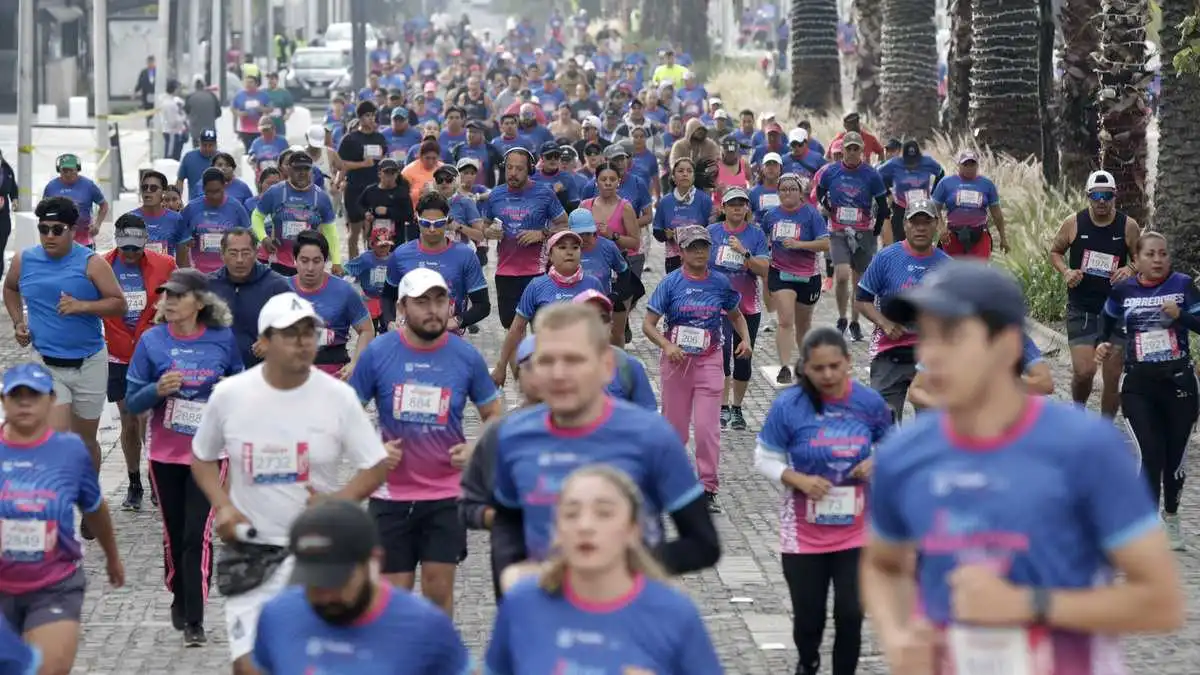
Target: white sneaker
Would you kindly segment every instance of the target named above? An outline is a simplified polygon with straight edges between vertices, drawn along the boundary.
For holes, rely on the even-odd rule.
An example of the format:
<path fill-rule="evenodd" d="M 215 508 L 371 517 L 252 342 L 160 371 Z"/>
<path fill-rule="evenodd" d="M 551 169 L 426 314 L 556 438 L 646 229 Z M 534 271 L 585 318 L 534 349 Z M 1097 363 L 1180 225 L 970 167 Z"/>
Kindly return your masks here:
<path fill-rule="evenodd" d="M 1177 513 L 1173 515 L 1164 513 L 1162 517 L 1172 551 L 1182 551 L 1186 550 L 1186 545 L 1182 531 L 1180 517 Z"/>

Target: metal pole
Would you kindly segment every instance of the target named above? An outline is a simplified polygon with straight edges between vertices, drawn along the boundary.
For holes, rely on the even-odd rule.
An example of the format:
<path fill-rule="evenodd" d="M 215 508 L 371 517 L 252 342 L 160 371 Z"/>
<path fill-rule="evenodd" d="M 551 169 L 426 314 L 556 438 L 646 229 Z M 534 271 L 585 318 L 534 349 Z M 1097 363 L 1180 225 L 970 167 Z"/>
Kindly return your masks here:
<path fill-rule="evenodd" d="M 157 20 L 158 38 L 156 48 L 156 57 L 157 71 L 155 79 L 154 106 L 156 108 L 161 105 L 167 92 L 167 84 L 171 76 L 169 66 L 169 44 L 170 12 L 171 0 L 158 0 L 158 13 Z M 152 139 L 153 149 L 151 156 L 152 160 L 164 158 L 166 149 L 164 135 L 163 117 L 160 111 L 151 117 L 154 134 Z"/>
<path fill-rule="evenodd" d="M 219 87 L 219 98 L 222 104 L 226 103 L 228 93 L 227 88 L 226 65 L 227 39 L 227 30 L 223 22 L 224 14 L 224 0 L 215 0 L 213 4 L 213 33 L 212 42 L 217 53 L 213 59 L 214 67 L 217 74 L 215 81 Z"/>
<path fill-rule="evenodd" d="M 242 50 L 243 60 L 245 59 L 245 55 L 254 53 L 254 42 L 253 38 L 254 32 L 252 0 L 242 0 Z"/>
<path fill-rule="evenodd" d="M 311 42 L 315 36 L 319 34 L 318 27 L 320 24 L 318 0 L 307 0 L 307 17 L 304 35 L 307 41 Z"/>
<path fill-rule="evenodd" d="M 267 72 L 275 72 L 278 66 L 276 62 L 277 52 L 275 37 L 276 32 L 275 21 L 275 10 L 273 0 L 267 0 L 267 20 L 266 24 L 267 28 Z"/>
<path fill-rule="evenodd" d="M 18 126 L 18 171 L 17 180 L 21 191 L 18 196 L 21 206 L 26 210 L 31 210 L 32 180 L 32 125 L 34 113 L 34 86 L 33 67 L 35 32 L 35 0 L 20 0 L 19 13 L 18 60 L 19 65 Z"/>
<path fill-rule="evenodd" d="M 365 25 L 365 8 L 362 0 L 351 0 L 352 44 L 352 79 L 354 91 L 358 91 L 365 87 L 366 81 L 366 69 L 367 55 L 365 47 L 366 40 Z"/>
<path fill-rule="evenodd" d="M 108 42 L 108 21 L 107 0 L 93 0 L 92 50 L 94 59 L 94 99 L 96 160 L 99 160 L 110 147 L 110 142 L 108 128 L 110 73 Z M 119 197 L 120 186 L 101 179 L 101 185 L 107 199 L 111 202 Z M 156 66 L 156 81 L 158 81 L 157 73 L 161 73 L 162 63 L 158 62 Z M 117 161 L 111 156 L 108 161 Z"/>
<path fill-rule="evenodd" d="M 172 7 L 173 13 L 172 32 L 175 38 L 171 46 L 172 58 L 172 71 L 177 79 L 181 84 L 190 86 L 190 75 L 188 65 L 184 60 L 184 52 L 186 41 L 187 16 L 184 12 L 184 6 L 177 1 Z"/>
<path fill-rule="evenodd" d="M 200 18 L 201 1 L 197 0 L 188 0 L 188 12 L 189 28 L 187 32 L 187 42 L 190 59 L 190 66 L 188 76 L 188 84 L 190 88 L 197 77 L 203 78 L 204 68 L 203 60 L 204 56 L 201 51 Z"/>

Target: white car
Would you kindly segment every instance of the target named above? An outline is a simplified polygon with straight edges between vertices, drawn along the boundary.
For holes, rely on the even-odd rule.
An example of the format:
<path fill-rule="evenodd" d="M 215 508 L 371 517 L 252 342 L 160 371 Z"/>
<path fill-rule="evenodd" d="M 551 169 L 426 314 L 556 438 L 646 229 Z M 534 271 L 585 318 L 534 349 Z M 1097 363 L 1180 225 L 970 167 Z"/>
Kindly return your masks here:
<path fill-rule="evenodd" d="M 322 46 L 337 49 L 348 52 L 353 50 L 353 39 L 352 24 L 348 22 L 330 24 L 322 38 Z M 365 46 L 367 52 L 376 49 L 380 41 L 380 33 L 370 24 L 365 25 L 366 38 Z"/>

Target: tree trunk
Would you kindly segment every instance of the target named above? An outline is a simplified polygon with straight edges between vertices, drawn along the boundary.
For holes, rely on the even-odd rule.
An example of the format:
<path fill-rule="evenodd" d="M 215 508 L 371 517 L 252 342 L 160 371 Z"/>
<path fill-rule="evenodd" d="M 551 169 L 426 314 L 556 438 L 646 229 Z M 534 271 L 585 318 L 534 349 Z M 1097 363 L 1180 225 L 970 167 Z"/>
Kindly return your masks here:
<path fill-rule="evenodd" d="M 1059 156 L 1055 131 L 1056 127 L 1056 115 L 1053 109 L 1055 100 L 1054 89 L 1056 85 L 1055 70 L 1055 42 L 1057 33 L 1055 0 L 1039 0 L 1039 13 L 1040 23 L 1038 65 L 1039 85 L 1038 89 L 1041 124 L 1041 146 L 1040 151 L 1043 180 L 1047 185 L 1054 186 L 1060 185 Z"/>
<path fill-rule="evenodd" d="M 830 113 L 840 106 L 841 89 L 837 34 L 838 23 L 837 0 L 793 0 L 790 19 L 791 23 L 791 58 L 792 88 L 791 105 L 794 110 L 810 111 L 818 115 Z"/>
<path fill-rule="evenodd" d="M 1100 145 L 1098 136 L 1096 98 L 1099 80 L 1097 75 L 1095 53 L 1099 50 L 1100 38 L 1097 19 L 1100 13 L 1100 0 L 1063 0 L 1060 16 L 1064 47 L 1062 57 L 1062 73 L 1058 81 L 1055 111 L 1060 152 L 1060 176 L 1068 189 L 1082 189 L 1089 173 L 1098 166 Z"/>
<path fill-rule="evenodd" d="M 994 152 L 1007 154 L 1021 161 L 1041 155 L 1041 107 L 1038 93 L 1039 72 L 1038 54 L 1040 17 L 1038 0 L 974 0 L 972 37 L 974 61 L 970 78 L 970 123 L 976 143 Z"/>
<path fill-rule="evenodd" d="M 855 107 L 858 112 L 869 117 L 876 117 L 880 111 L 881 38 L 883 21 L 882 10 L 883 0 L 854 0 L 853 11 L 853 21 L 857 36 L 857 45 L 855 57 L 856 68 L 853 86 Z"/>
<path fill-rule="evenodd" d="M 965 134 L 969 132 L 969 107 L 970 81 L 972 65 L 972 0 L 949 0 L 950 26 L 950 37 L 947 60 L 947 92 L 942 119 L 943 128 L 951 134 Z"/>
<path fill-rule="evenodd" d="M 1149 196 L 1147 190 L 1147 149 L 1146 132 L 1150 114 L 1147 91 L 1154 75 L 1146 70 L 1146 28 L 1149 22 L 1149 0 L 1102 0 L 1100 22 L 1100 51 L 1098 56 L 1099 88 L 1097 97 L 1099 118 L 1100 165 L 1113 174 L 1117 184 L 1117 207 L 1140 222 L 1147 222 L 1149 214 Z"/>
<path fill-rule="evenodd" d="M 650 43 L 649 38 L 663 38 L 670 34 L 672 2 L 661 0 L 646 0 L 641 4 L 643 16 L 640 36 L 644 42 Z"/>
<path fill-rule="evenodd" d="M 1162 5 L 1163 16 L 1161 33 L 1163 76 L 1159 103 L 1157 173 L 1154 198 L 1154 228 L 1169 236 L 1173 267 L 1179 271 L 1195 276 L 1200 272 L 1200 229 L 1195 226 L 1196 213 L 1200 213 L 1200 193 L 1196 186 L 1196 179 L 1200 174 L 1200 127 L 1196 123 L 1196 111 L 1200 110 L 1200 76 L 1193 74 L 1178 76 L 1171 65 L 1173 57 L 1180 49 L 1179 25 L 1193 9 L 1187 3 L 1167 2 Z"/>
<path fill-rule="evenodd" d="M 678 30 L 677 46 L 690 54 L 696 63 L 705 63 L 709 60 L 710 52 L 710 45 L 707 32 L 708 26 L 708 0 L 677 0 L 680 11 L 675 14 L 674 23 Z"/>
<path fill-rule="evenodd" d="M 937 89 L 937 69 L 938 59 L 934 18 L 937 0 L 884 0 L 882 10 L 883 20 L 880 89 L 880 133 L 884 136 L 925 140 L 931 136 L 937 121 L 938 106 Z"/>

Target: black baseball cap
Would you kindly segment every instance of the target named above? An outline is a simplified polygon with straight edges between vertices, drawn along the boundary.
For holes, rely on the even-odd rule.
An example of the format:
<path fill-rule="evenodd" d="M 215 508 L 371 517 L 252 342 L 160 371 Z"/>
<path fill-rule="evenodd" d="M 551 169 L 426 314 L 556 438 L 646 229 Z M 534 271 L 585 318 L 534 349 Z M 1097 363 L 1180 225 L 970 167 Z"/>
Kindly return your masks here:
<path fill-rule="evenodd" d="M 202 131 L 201 130 L 200 139 L 201 142 L 217 142 L 217 135 L 215 130 L 211 129 L 207 129 Z"/>
<path fill-rule="evenodd" d="M 902 148 L 902 144 L 900 140 L 896 138 L 889 138 L 885 144 L 885 150 L 898 150 Z"/>
<path fill-rule="evenodd" d="M 302 150 L 292 153 L 289 158 L 288 166 L 292 168 L 298 168 L 313 167 L 313 161 L 311 157 L 307 152 Z"/>
<path fill-rule="evenodd" d="M 465 128 L 469 130 L 473 130 L 484 131 L 486 126 L 479 120 L 473 119 L 466 122 Z"/>
<path fill-rule="evenodd" d="M 337 499 L 326 499 L 303 511 L 293 522 L 289 537 L 289 547 L 295 562 L 290 584 L 323 589 L 334 589 L 344 587 L 356 569 L 370 561 L 379 542 L 375 524 L 365 510 L 353 502 Z"/>
<path fill-rule="evenodd" d="M 603 153 L 603 147 L 599 143 L 591 142 L 586 144 L 584 148 L 584 155 L 599 155 Z"/>
<path fill-rule="evenodd" d="M 168 280 L 157 288 L 157 293 L 168 292 L 179 295 L 190 292 L 199 292 L 209 290 L 209 281 L 207 275 L 193 268 L 181 268 L 172 272 Z"/>
<path fill-rule="evenodd" d="M 918 285 L 888 299 L 883 306 L 883 313 L 889 320 L 905 325 L 912 324 L 920 313 L 951 319 L 988 316 L 998 320 L 1002 325 L 1023 327 L 1027 311 L 1024 295 L 1017 281 L 1008 273 L 999 268 L 978 261 L 950 260 L 929 271 Z"/>
<path fill-rule="evenodd" d="M 901 153 L 905 163 L 915 163 L 922 155 L 921 149 L 919 143 L 915 140 L 908 140 L 903 143 Z"/>
<path fill-rule="evenodd" d="M 379 161 L 376 168 L 380 171 L 399 171 L 401 167 L 395 159 L 390 157 L 386 157 Z"/>
<path fill-rule="evenodd" d="M 540 148 L 539 154 L 543 157 L 561 157 L 562 153 L 561 148 L 558 143 L 551 141 L 546 141 Z"/>

